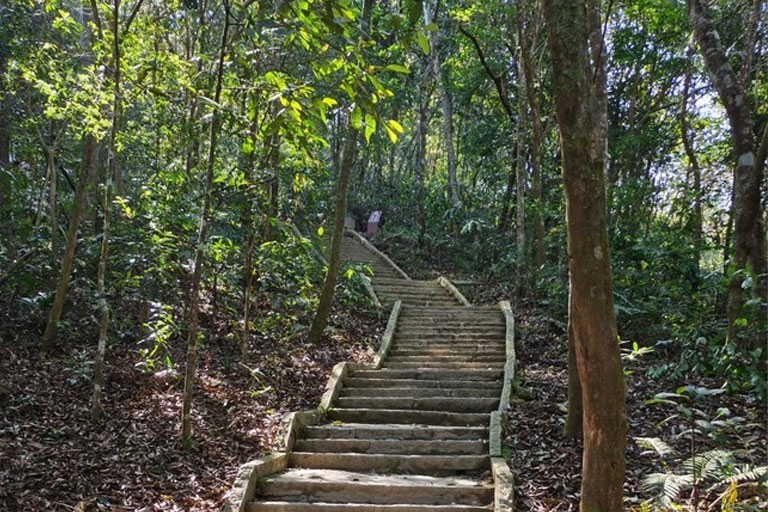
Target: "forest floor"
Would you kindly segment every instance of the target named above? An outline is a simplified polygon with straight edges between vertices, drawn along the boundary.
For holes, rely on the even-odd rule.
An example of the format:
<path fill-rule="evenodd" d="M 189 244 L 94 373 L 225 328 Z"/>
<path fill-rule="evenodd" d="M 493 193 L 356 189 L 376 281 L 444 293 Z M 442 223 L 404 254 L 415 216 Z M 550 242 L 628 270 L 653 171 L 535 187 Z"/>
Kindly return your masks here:
<path fill-rule="evenodd" d="M 506 441 L 510 466 L 516 477 L 516 510 L 542 512 L 578 511 L 582 443 L 564 439 L 562 433 L 565 420 L 567 389 L 567 364 L 565 348 L 565 333 L 537 308 L 519 306 L 516 313 L 517 329 L 516 341 L 518 374 L 527 398 L 514 398 L 510 408 Z M 673 392 L 681 386 L 691 385 L 711 389 L 719 388 L 721 382 L 697 376 L 678 381 L 662 376 L 649 376 L 647 371 L 664 360 L 663 354 L 650 353 L 624 362 L 627 379 L 627 404 L 629 427 L 626 456 L 625 508 L 640 510 L 640 503 L 656 495 L 642 489 L 642 479 L 651 473 L 670 472 L 681 473 L 681 461 L 691 456 L 690 422 L 677 415 L 676 407 L 666 404 L 645 405 L 656 393 Z M 766 431 L 766 406 L 752 395 L 708 395 L 688 406 L 697 407 L 712 420 L 722 407 L 729 410 L 721 419 L 732 423 L 709 436 L 696 435 L 696 453 L 701 454 L 708 450 L 721 448 L 733 451 L 743 450 L 743 460 L 763 466 L 768 459 L 768 447 Z M 709 492 L 712 480 L 700 484 L 698 509 L 692 506 L 690 490 L 683 491 L 677 501 L 685 510 L 720 511 L 718 499 L 728 484 L 718 485 Z M 768 496 L 764 485 L 757 496 L 753 487 L 745 486 L 739 489 L 739 503 L 753 507 L 743 510 L 768 510 Z M 641 447 L 633 439 L 638 437 L 659 437 L 675 450 L 662 458 L 652 450 Z"/>
<path fill-rule="evenodd" d="M 3 512 L 28 511 L 219 511 L 239 465 L 271 449 L 281 417 L 286 412 L 317 407 L 331 368 L 339 361 L 368 361 L 387 319 L 336 311 L 330 319 L 330 333 L 318 345 L 310 346 L 298 338 L 280 340 L 261 338 L 255 340 L 249 367 L 257 372 L 257 379 L 239 364 L 239 348 L 224 336 L 206 340 L 201 353 L 193 415 L 195 447 L 185 452 L 178 443 L 183 383 L 181 377 L 142 371 L 136 343 L 122 342 L 111 346 L 107 355 L 104 421 L 95 425 L 90 422 L 91 368 L 94 340 L 84 335 L 82 342 L 70 340 L 52 354 L 41 354 L 37 340 L 4 338 L 0 343 L 0 472 L 0 508 Z M 183 343 L 177 343 L 170 352 L 172 361 L 184 361 Z"/>

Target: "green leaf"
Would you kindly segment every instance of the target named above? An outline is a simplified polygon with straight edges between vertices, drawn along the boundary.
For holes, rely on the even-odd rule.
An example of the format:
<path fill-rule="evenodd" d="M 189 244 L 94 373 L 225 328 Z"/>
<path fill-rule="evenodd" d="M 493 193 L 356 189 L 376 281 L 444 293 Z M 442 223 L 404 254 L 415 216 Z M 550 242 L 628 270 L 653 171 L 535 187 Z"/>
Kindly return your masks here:
<path fill-rule="evenodd" d="M 324 233 L 324 229 L 321 225 L 319 228 L 318 226 L 317 232 L 318 236 L 322 237 Z"/>
<path fill-rule="evenodd" d="M 406 74 L 410 73 L 410 70 L 405 66 L 397 64 L 390 64 L 385 67 L 385 70 L 397 72 Z"/>
<path fill-rule="evenodd" d="M 392 130 L 392 128 L 388 125 L 390 124 L 385 124 L 385 129 L 388 136 L 392 144 L 394 144 L 397 142 L 398 136 L 396 132 Z"/>
<path fill-rule="evenodd" d="M 375 131 L 376 127 L 376 121 L 373 115 L 366 113 L 365 118 L 365 128 L 364 135 L 367 143 L 369 143 L 372 135 Z"/>
<path fill-rule="evenodd" d="M 397 133 L 398 133 L 402 134 L 404 130 L 403 129 L 402 125 L 397 121 L 393 119 L 391 119 L 386 122 L 389 128 L 390 128 Z"/>
<path fill-rule="evenodd" d="M 362 111 L 358 105 L 356 105 L 351 114 L 350 119 L 353 128 L 357 130 L 361 129 L 362 125 Z"/>
<path fill-rule="evenodd" d="M 429 42 L 427 38 L 423 33 L 419 32 L 417 35 L 417 42 L 422 51 L 425 55 L 429 55 L 430 50 L 429 46 Z"/>

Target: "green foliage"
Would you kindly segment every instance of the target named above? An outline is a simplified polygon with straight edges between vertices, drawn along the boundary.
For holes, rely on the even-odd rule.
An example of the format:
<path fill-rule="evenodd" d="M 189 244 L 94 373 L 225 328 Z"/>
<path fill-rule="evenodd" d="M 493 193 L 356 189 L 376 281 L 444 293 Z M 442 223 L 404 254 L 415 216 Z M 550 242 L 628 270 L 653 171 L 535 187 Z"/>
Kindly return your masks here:
<path fill-rule="evenodd" d="M 678 454 L 672 446 L 660 438 L 636 437 L 635 441 L 640 447 L 651 451 L 660 457 L 665 471 L 652 473 L 645 476 L 642 483 L 644 491 L 655 494 L 653 502 L 663 509 L 679 508 L 678 502 L 686 491 L 693 490 L 691 496 L 695 508 L 701 492 L 708 494 L 720 492 L 719 501 L 728 502 L 731 510 L 756 510 L 749 501 L 737 503 L 737 493 L 732 485 L 736 482 L 750 482 L 757 488 L 758 494 L 768 481 L 768 466 L 760 465 L 756 466 L 749 462 L 755 455 L 746 449 L 738 450 L 727 449 L 730 438 L 725 434 L 734 434 L 737 438 L 746 425 L 744 418 L 733 416 L 728 408 L 720 407 L 712 417 L 701 407 L 696 405 L 705 398 L 723 393 L 724 389 L 713 389 L 689 385 L 680 387 L 674 392 L 657 393 L 652 399 L 646 401 L 646 405 L 660 404 L 673 407 L 676 413 L 667 417 L 660 423 L 666 427 L 677 420 L 684 422 L 688 428 L 680 431 L 675 437 L 690 437 L 690 450 L 687 457 L 680 462 Z M 708 436 L 723 447 L 700 451 L 698 439 Z M 671 436 L 677 426 L 673 426 L 667 430 Z"/>

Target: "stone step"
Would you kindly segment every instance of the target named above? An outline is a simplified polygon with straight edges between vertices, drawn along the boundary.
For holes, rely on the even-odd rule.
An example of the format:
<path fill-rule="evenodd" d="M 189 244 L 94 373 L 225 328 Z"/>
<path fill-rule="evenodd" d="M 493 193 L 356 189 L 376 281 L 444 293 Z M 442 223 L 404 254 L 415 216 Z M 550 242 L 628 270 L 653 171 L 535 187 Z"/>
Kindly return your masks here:
<path fill-rule="evenodd" d="M 377 295 L 402 299 L 412 299 L 435 300 L 449 299 L 455 302 L 455 298 L 443 292 L 435 290 L 436 291 L 400 291 L 382 290 L 375 286 L 374 289 Z"/>
<path fill-rule="evenodd" d="M 412 505 L 489 505 L 493 500 L 493 488 L 488 482 L 468 478 L 401 475 L 381 475 L 337 470 L 291 469 L 283 473 L 267 477 L 259 483 L 258 495 L 268 499 L 279 499 L 283 501 L 336 503 L 343 504 L 361 503 L 372 504 L 396 504 L 406 501 Z"/>
<path fill-rule="evenodd" d="M 466 397 L 499 398 L 499 389 L 495 387 L 461 388 L 410 388 L 406 387 L 398 388 L 368 388 L 362 387 L 358 388 L 344 387 L 341 392 L 341 397 L 364 397 L 368 398 L 383 397 L 442 397 L 446 398 L 457 397 Z"/>
<path fill-rule="evenodd" d="M 331 408 L 326 411 L 330 420 L 354 423 L 390 423 L 435 425 L 452 426 L 489 425 L 490 413 L 461 413 L 446 411 L 409 410 L 397 409 L 357 409 Z"/>
<path fill-rule="evenodd" d="M 425 338 L 429 339 L 442 338 L 447 340 L 481 338 L 482 339 L 504 339 L 505 335 L 505 330 L 499 329 L 485 329 L 479 328 L 473 329 L 469 328 L 455 329 L 448 328 L 444 329 L 433 328 L 429 329 L 418 329 L 409 327 L 407 328 L 400 328 L 396 329 L 394 334 L 396 338 Z"/>
<path fill-rule="evenodd" d="M 338 408 L 351 409 L 397 409 L 431 411 L 446 411 L 462 413 L 489 412 L 498 407 L 499 398 L 461 397 L 423 397 L 402 396 L 398 397 L 339 397 L 333 406 Z"/>
<path fill-rule="evenodd" d="M 488 434 L 487 426 L 462 427 L 458 426 L 423 426 L 404 424 L 364 424 L 347 423 L 303 427 L 303 438 L 310 439 L 322 439 L 326 438 L 345 439 L 374 439 L 385 440 L 389 439 L 414 440 L 465 440 L 486 439 Z"/>
<path fill-rule="evenodd" d="M 401 275 L 398 279 L 390 279 L 382 278 L 381 281 L 382 284 L 387 284 L 398 285 L 403 283 L 407 283 L 416 286 L 422 285 L 423 286 L 428 286 L 432 285 L 437 284 L 436 280 L 413 279 L 409 280 L 403 279 Z"/>
<path fill-rule="evenodd" d="M 430 358 L 441 357 L 452 357 L 452 356 L 469 358 L 485 356 L 492 357 L 505 357 L 505 349 L 501 346 L 495 348 L 491 347 L 479 348 L 466 348 L 459 346 L 453 346 L 449 348 L 431 348 L 423 347 L 419 349 L 405 349 L 397 347 L 393 348 L 388 354 L 388 358 L 397 357 L 426 357 Z"/>
<path fill-rule="evenodd" d="M 499 370 L 483 369 L 451 369 L 447 370 L 439 369 L 410 369 L 406 370 L 388 369 L 380 369 L 378 370 L 352 370 L 349 375 L 353 377 L 364 378 L 393 379 L 415 379 L 434 380 L 435 378 L 453 380 L 497 380 L 501 378 L 503 372 Z"/>
<path fill-rule="evenodd" d="M 492 512 L 491 505 L 485 507 L 466 505 L 428 505 L 394 504 L 380 505 L 364 503 L 348 503 L 300 502 L 267 501 L 263 502 L 255 502 L 248 505 L 248 512 L 368 512 Z"/>
<path fill-rule="evenodd" d="M 489 362 L 494 363 L 499 362 L 503 363 L 507 361 L 503 352 L 499 351 L 498 354 L 493 355 L 481 354 L 449 354 L 439 355 L 431 354 L 402 356 L 391 352 L 386 359 L 386 363 L 441 363 L 446 362 L 450 363 L 455 362 Z"/>
<path fill-rule="evenodd" d="M 494 328 L 501 327 L 506 328 L 506 324 L 503 320 L 497 319 L 447 319 L 440 321 L 436 321 L 432 322 L 421 319 L 413 318 L 398 318 L 398 326 L 428 328 L 435 326 L 456 328 L 467 327 L 483 327 Z"/>
<path fill-rule="evenodd" d="M 381 300 L 386 303 L 393 303 L 397 300 L 401 301 L 404 306 L 418 306 L 428 304 L 455 304 L 456 300 L 450 298 L 430 299 L 414 297 L 393 297 L 386 295 Z M 373 291 L 376 291 L 375 287 Z"/>
<path fill-rule="evenodd" d="M 451 350 L 453 349 L 466 351 L 499 350 L 506 350 L 505 340 L 495 339 L 448 340 L 440 339 L 416 338 L 406 338 L 404 339 L 396 339 L 391 350 L 407 349 L 408 350 Z"/>
<path fill-rule="evenodd" d="M 439 317 L 442 316 L 450 316 L 451 313 L 458 312 L 466 314 L 483 315 L 487 315 L 491 314 L 503 318 L 503 315 L 498 305 L 486 306 L 466 306 L 460 305 L 449 308 L 431 308 L 427 307 L 419 308 L 414 308 L 406 312 L 410 315 Z"/>
<path fill-rule="evenodd" d="M 353 439 L 307 439 L 297 441 L 294 450 L 302 452 L 348 453 L 393 454 L 416 455 L 477 455 L 488 454 L 487 441 L 479 438 L 475 440 L 403 440 L 399 439 L 379 440 Z"/>
<path fill-rule="evenodd" d="M 449 472 L 464 471 L 481 471 L 490 469 L 490 459 L 488 455 L 415 455 L 381 454 L 334 453 L 300 452 L 295 451 L 290 454 L 290 464 L 294 467 L 314 469 L 336 469 L 350 471 L 369 471 L 393 473 L 412 473 L 445 474 Z"/>
<path fill-rule="evenodd" d="M 496 344 L 501 345 L 505 343 L 505 339 L 503 336 L 474 334 L 457 336 L 435 335 L 406 335 L 403 334 L 394 336 L 396 341 L 403 344 L 419 344 L 417 343 L 436 345 L 440 344 L 449 345 L 480 345 L 486 343 L 490 345 Z"/>
<path fill-rule="evenodd" d="M 403 305 L 448 305 L 458 303 L 455 299 L 447 297 L 445 298 L 430 298 L 430 299 L 414 297 L 395 297 L 385 296 L 384 298 L 386 302 L 393 302 L 400 299 Z"/>
<path fill-rule="evenodd" d="M 433 369 L 479 369 L 483 368 L 488 369 L 502 369 L 504 365 L 504 360 L 497 362 L 491 362 L 487 361 L 481 362 L 476 362 L 456 361 L 450 362 L 446 361 L 438 362 L 393 362 L 385 361 L 382 368 L 401 369 Z"/>
<path fill-rule="evenodd" d="M 431 379 L 399 379 L 393 378 L 347 377 L 343 382 L 344 387 L 385 388 L 436 388 L 440 389 L 461 388 L 480 388 L 497 389 L 501 392 L 502 384 L 501 380 L 461 380 L 441 379 L 437 378 Z"/>
<path fill-rule="evenodd" d="M 402 335 L 409 336 L 421 336 L 425 335 L 432 336 L 458 337 L 472 335 L 482 335 L 496 337 L 504 337 L 506 330 L 506 326 L 494 326 L 490 327 L 482 326 L 466 326 L 462 327 L 444 326 L 398 326 L 395 332 Z"/>

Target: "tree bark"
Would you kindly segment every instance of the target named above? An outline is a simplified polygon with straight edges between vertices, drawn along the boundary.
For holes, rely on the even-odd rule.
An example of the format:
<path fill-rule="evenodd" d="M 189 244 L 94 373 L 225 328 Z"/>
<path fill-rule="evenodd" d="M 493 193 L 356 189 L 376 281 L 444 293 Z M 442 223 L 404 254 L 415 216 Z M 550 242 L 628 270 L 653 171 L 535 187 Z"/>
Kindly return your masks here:
<path fill-rule="evenodd" d="M 526 262 L 525 201 L 526 165 L 526 156 L 525 147 L 526 139 L 525 127 L 523 122 L 524 114 L 527 108 L 525 94 L 518 94 L 518 109 L 520 114 L 517 123 L 516 162 L 516 272 L 517 276 L 516 291 L 518 297 L 522 298 L 525 290 Z M 521 79 L 523 74 L 522 62 L 518 55 L 517 63 L 518 67 L 518 75 Z"/>
<path fill-rule="evenodd" d="M 446 152 L 447 167 L 448 175 L 447 175 L 449 198 L 454 205 L 459 204 L 460 199 L 456 168 L 456 157 L 453 140 L 452 108 L 451 99 L 443 73 L 439 54 L 440 30 L 431 30 L 429 34 L 431 67 L 438 93 L 443 116 L 441 128 Z M 425 25 L 429 25 L 436 21 L 438 4 L 433 5 L 429 2 L 424 2 L 423 7 Z"/>
<path fill-rule="evenodd" d="M 429 101 L 429 96 L 424 78 L 422 79 L 419 86 L 418 102 L 419 100 L 416 165 L 417 187 L 417 220 L 419 232 L 419 247 L 423 246 L 426 227 L 425 194 L 426 152 L 427 132 L 428 128 L 427 109 Z"/>
<path fill-rule="evenodd" d="M 702 247 L 702 227 L 703 223 L 702 208 L 701 171 L 694 144 L 693 135 L 690 130 L 687 107 L 690 95 L 691 71 L 690 66 L 686 71 L 681 102 L 679 118 L 682 142 L 684 150 L 688 159 L 688 172 L 693 175 L 693 209 L 691 221 L 693 230 L 693 258 L 696 271 L 696 283 L 698 287 L 700 262 Z M 689 47 L 688 56 L 690 61 L 692 57 L 692 48 Z"/>
<path fill-rule="evenodd" d="M 567 413 L 563 433 L 564 437 L 571 439 L 581 439 L 583 436 L 583 416 L 582 393 L 581 384 L 579 378 L 573 324 L 573 319 L 576 313 L 572 306 L 572 299 L 569 289 L 569 301 L 567 335 L 568 359 L 568 370 Z"/>
<path fill-rule="evenodd" d="M 744 86 L 733 70 L 721 42 L 718 31 L 706 6 L 699 0 L 688 0 L 688 9 L 693 28 L 694 36 L 699 46 L 713 85 L 725 107 L 731 130 L 731 142 L 735 160 L 732 209 L 733 215 L 733 253 L 731 261 L 734 272 L 729 284 L 727 311 L 728 323 L 726 342 L 736 341 L 736 321 L 742 316 L 743 296 L 742 286 L 748 267 L 758 275 L 758 294 L 762 297 L 766 296 L 765 261 L 765 231 L 761 205 L 762 168 L 756 165 L 752 128 L 752 121 Z M 751 346 L 756 340 L 748 340 L 745 346 Z"/>
<path fill-rule="evenodd" d="M 95 138 L 87 133 L 84 137 L 83 157 L 81 161 L 81 170 L 74 198 L 72 211 L 70 216 L 67 239 L 67 243 L 63 257 L 59 275 L 57 281 L 54 299 L 49 315 L 42 341 L 44 350 L 51 350 L 56 342 L 58 324 L 61 316 L 74 263 L 77 241 L 77 235 L 80 222 L 85 205 L 86 191 L 86 186 L 96 158 L 94 154 L 98 144 Z"/>
<path fill-rule="evenodd" d="M 341 260 L 341 249 L 344 226 L 344 220 L 347 208 L 347 192 L 351 171 L 354 161 L 357 148 L 358 130 L 350 125 L 342 156 L 337 183 L 337 187 L 333 229 L 330 248 L 328 256 L 328 267 L 317 309 L 307 339 L 307 343 L 314 344 L 319 342 L 325 329 L 330 312 L 334 295 L 337 276 Z"/>
<path fill-rule="evenodd" d="M 199 317 L 199 301 L 202 275 L 211 208 L 213 188 L 214 168 L 218 133 L 220 121 L 218 111 L 214 108 L 209 135 L 209 146 L 204 193 L 204 202 L 200 220 L 188 309 L 187 351 L 181 419 L 181 437 L 182 445 L 187 448 L 191 447 L 192 437 L 191 409 L 194 392 L 194 386 L 197 363 L 197 352 Z M 225 0 L 224 4 L 225 16 L 217 67 L 214 97 L 214 102 L 218 105 L 221 95 L 223 71 L 230 22 L 229 3 Z"/>
<path fill-rule="evenodd" d="M 113 0 L 112 38 L 113 95 L 112 116 L 108 152 L 107 171 L 105 177 L 102 194 L 102 201 L 103 216 L 101 249 L 97 275 L 97 282 L 99 298 L 98 303 L 100 311 L 100 326 L 94 368 L 94 380 L 91 404 L 91 419 L 95 422 L 102 418 L 104 411 L 101 401 L 102 392 L 104 384 L 104 364 L 110 315 L 105 283 L 108 259 L 113 178 L 117 180 L 120 175 L 117 160 L 117 138 L 119 130 L 121 107 L 121 76 L 120 67 L 121 63 L 120 46 L 121 42 L 119 22 L 120 0 Z"/>
<path fill-rule="evenodd" d="M 560 129 L 563 176 L 565 186 L 570 278 L 570 295 L 575 358 L 582 390 L 584 444 L 580 511 L 622 512 L 622 488 L 624 477 L 627 422 L 624 379 L 618 344 L 606 220 L 604 176 L 605 138 L 602 98 L 606 84 L 590 66 L 589 57 L 591 6 L 589 16 L 584 3 L 577 0 L 544 0 L 552 64 L 557 117 Z"/>
<path fill-rule="evenodd" d="M 537 40 L 538 29 L 534 29 L 533 34 L 528 35 L 523 19 L 523 10 L 519 9 L 517 20 L 519 55 L 519 59 L 522 65 L 520 80 L 525 95 L 529 110 L 524 111 L 528 114 L 532 134 L 530 142 L 531 164 L 532 175 L 531 192 L 534 204 L 533 221 L 535 228 L 535 259 L 536 267 L 539 268 L 544 265 L 546 257 L 545 243 L 544 239 L 545 233 L 542 198 L 542 183 L 541 154 L 544 137 L 539 105 L 539 100 L 534 87 L 534 64 L 529 46 L 528 39 Z"/>
<path fill-rule="evenodd" d="M 57 188 L 57 177 L 55 151 L 53 147 L 47 146 L 45 150 L 46 164 L 49 180 L 49 221 L 51 233 L 51 253 L 52 269 L 55 269 L 58 258 L 59 249 L 58 246 L 58 233 L 59 229 L 58 224 L 57 201 L 58 197 Z"/>

